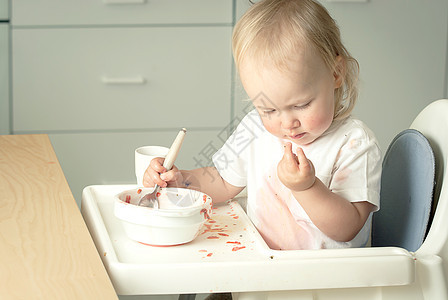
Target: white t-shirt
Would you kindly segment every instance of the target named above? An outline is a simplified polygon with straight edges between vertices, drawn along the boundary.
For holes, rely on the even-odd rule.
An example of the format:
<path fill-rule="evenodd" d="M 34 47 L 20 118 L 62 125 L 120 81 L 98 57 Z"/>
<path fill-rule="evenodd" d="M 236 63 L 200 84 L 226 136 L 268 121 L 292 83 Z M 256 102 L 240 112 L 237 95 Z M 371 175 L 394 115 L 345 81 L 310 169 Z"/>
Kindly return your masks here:
<path fill-rule="evenodd" d="M 313 223 L 289 189 L 284 186 L 277 177 L 277 166 L 284 153 L 284 145 L 287 141 L 276 137 L 266 130 L 257 111 L 254 110 L 247 114 L 223 146 L 213 157 L 214 164 L 223 179 L 232 185 L 240 187 L 247 186 L 247 211 L 248 215 L 271 249 L 307 249 L 363 247 L 369 239 L 371 218 L 370 216 L 363 228 L 354 239 L 348 242 L 338 242 L 331 239 L 321 232 Z M 379 209 L 379 199 L 381 168 L 381 155 L 378 143 L 372 132 L 360 121 L 350 117 L 342 121 L 335 121 L 326 132 L 312 143 L 301 147 L 315 168 L 316 176 L 333 192 L 352 202 L 368 201 Z M 293 153 L 297 147 L 293 143 Z"/>

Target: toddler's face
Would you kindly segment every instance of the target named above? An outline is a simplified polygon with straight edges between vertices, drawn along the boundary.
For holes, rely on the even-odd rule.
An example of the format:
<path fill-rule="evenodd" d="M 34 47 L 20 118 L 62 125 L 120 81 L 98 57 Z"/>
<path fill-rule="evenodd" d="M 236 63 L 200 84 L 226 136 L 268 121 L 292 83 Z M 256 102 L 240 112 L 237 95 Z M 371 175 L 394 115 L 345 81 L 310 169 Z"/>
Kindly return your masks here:
<path fill-rule="evenodd" d="M 340 86 L 340 78 L 327 68 L 320 56 L 313 53 L 299 55 L 297 59 L 291 61 L 290 71 L 282 71 L 266 62 L 259 66 L 256 61 L 246 59 L 242 64 L 239 71 L 241 80 L 246 91 L 260 115 L 265 128 L 272 134 L 280 138 L 289 140 L 298 145 L 305 145 L 311 143 L 324 133 L 330 126 L 333 120 L 334 112 L 334 90 Z"/>

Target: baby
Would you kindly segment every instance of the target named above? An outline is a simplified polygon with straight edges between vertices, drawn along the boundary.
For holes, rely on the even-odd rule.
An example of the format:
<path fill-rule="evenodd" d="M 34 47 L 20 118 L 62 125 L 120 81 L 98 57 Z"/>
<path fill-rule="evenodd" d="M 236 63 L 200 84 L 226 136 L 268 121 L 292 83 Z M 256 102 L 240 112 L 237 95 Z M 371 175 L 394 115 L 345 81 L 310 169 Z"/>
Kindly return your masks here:
<path fill-rule="evenodd" d="M 248 191 L 247 210 L 248 215 L 270 248 L 279 250 L 360 247 L 365 245 L 369 237 L 371 213 L 379 209 L 379 197 L 381 166 L 381 156 L 377 141 L 371 131 L 361 122 L 350 116 L 357 97 L 358 64 L 342 44 L 338 27 L 325 8 L 314 0 L 263 0 L 252 6 L 235 26 L 233 37 L 233 54 L 242 84 L 255 108 L 245 116 L 232 135 L 213 157 L 214 167 L 191 170 L 180 170 L 175 167 L 167 172 L 162 166 L 163 158 L 154 159 L 145 173 L 144 185 L 176 186 L 198 189 L 211 196 L 214 202 L 222 202 L 235 197 L 246 186 Z"/>

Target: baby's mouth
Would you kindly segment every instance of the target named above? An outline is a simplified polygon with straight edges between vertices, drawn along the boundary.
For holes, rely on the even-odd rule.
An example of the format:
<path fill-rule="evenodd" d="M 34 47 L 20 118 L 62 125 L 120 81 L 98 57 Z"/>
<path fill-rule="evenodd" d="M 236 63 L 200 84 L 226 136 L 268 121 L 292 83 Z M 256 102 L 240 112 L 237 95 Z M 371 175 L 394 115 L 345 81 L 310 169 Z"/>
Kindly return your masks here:
<path fill-rule="evenodd" d="M 306 132 L 294 135 L 288 135 L 288 138 L 293 140 L 297 140 L 302 138 L 306 133 L 304 133 Z"/>

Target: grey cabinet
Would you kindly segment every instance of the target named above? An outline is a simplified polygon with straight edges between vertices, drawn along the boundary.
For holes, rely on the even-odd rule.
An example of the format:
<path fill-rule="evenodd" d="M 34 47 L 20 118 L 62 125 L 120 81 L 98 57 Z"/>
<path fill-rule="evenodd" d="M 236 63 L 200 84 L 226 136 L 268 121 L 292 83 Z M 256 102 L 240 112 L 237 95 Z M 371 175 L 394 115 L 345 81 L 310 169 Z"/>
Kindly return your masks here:
<path fill-rule="evenodd" d="M 193 168 L 211 164 L 203 153 L 221 147 L 223 130 L 231 121 L 232 63 L 230 43 L 233 17 L 233 2 L 218 0 L 183 1 L 179 0 L 159 1 L 122 0 L 61 2 L 57 0 L 23 0 L 12 2 L 12 85 L 13 97 L 12 130 L 14 134 L 29 133 L 49 133 L 52 142 L 73 193 L 79 204 L 83 187 L 94 184 L 135 183 L 134 166 L 134 148 L 146 145 L 158 145 L 169 146 L 180 128 L 187 127 L 188 133 L 176 165 L 183 168 Z"/>
<path fill-rule="evenodd" d="M 175 27 L 101 28 L 76 28 L 14 29 L 13 41 L 14 49 L 13 63 L 14 119 L 14 132 L 65 130 L 70 131 L 89 130 L 179 128 L 223 127 L 229 122 L 231 89 L 231 54 L 229 48 L 231 27 Z"/>

